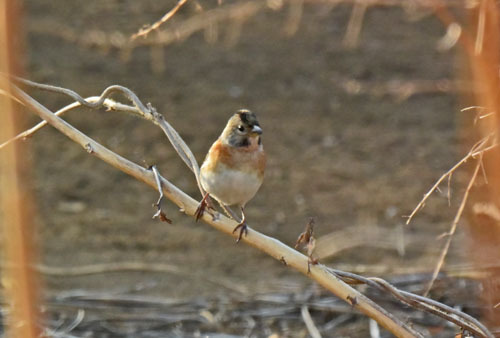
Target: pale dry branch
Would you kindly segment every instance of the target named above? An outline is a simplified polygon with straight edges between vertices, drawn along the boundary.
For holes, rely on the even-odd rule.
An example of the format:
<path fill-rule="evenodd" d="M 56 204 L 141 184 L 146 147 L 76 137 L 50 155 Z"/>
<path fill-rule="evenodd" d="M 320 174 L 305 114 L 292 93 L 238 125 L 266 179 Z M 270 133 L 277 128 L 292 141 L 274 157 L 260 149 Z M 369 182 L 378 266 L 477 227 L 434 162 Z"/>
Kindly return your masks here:
<path fill-rule="evenodd" d="M 347 272 L 341 271 L 334 269 L 329 269 L 331 273 L 338 275 L 347 283 L 358 284 L 365 284 L 374 288 L 388 292 L 394 296 L 395 298 L 408 305 L 423 311 L 429 312 L 441 317 L 445 318 L 449 321 L 454 323 L 459 326 L 481 336 L 484 334 L 488 337 L 493 337 L 486 327 L 473 317 L 446 305 L 423 296 L 417 295 L 406 291 L 400 290 L 383 279 L 376 277 L 368 278 Z"/>
<path fill-rule="evenodd" d="M 1 89 L 0 90 L 0 95 L 5 96 L 8 98 L 13 100 L 22 105 L 23 103 L 15 97 L 10 94 L 7 90 Z"/>
<path fill-rule="evenodd" d="M 457 44 L 462 33 L 462 27 L 458 23 L 454 22 L 446 26 L 447 27 L 446 34 L 438 41 L 436 45 L 438 50 L 442 52 L 448 51 L 452 48 Z"/>
<path fill-rule="evenodd" d="M 286 261 L 288 267 L 292 267 L 313 279 L 345 301 L 355 298 L 357 303 L 352 305 L 361 312 L 374 319 L 391 332 L 400 337 L 422 337 L 421 334 L 402 321 L 398 319 L 375 303 L 328 272 L 326 267 L 319 265 L 312 266 L 308 274 L 308 258 L 275 239 L 264 235 L 254 230 L 249 228 L 248 234 L 241 239 L 246 243 L 281 261 Z M 80 145 L 87 151 L 114 167 L 155 188 L 156 184 L 154 176 L 152 172 L 116 154 L 87 136 L 60 118 L 56 116 L 49 110 L 19 88 L 14 87 L 14 95 L 25 103 L 27 107 L 69 138 Z M 164 195 L 177 205 L 181 211 L 190 216 L 194 216 L 198 203 L 166 179 L 161 176 L 161 182 Z M 216 219 L 205 213 L 202 217 L 203 221 L 211 225 L 215 228 L 234 237 L 233 230 L 236 225 L 234 221 L 222 216 Z"/>
<path fill-rule="evenodd" d="M 160 19 L 151 25 L 142 28 L 136 33 L 131 36 L 131 40 L 134 40 L 139 37 L 145 37 L 151 32 L 154 30 L 157 30 L 160 26 L 166 22 L 177 13 L 177 11 L 188 1 L 186 0 L 178 0 L 177 4 L 168 12 Z"/>
<path fill-rule="evenodd" d="M 354 280 L 352 274 L 330 269 L 320 264 L 311 266 L 308 273 L 308 258 L 277 240 L 249 228 L 248 235 L 243 238 L 244 242 L 260 250 L 313 279 L 356 309 L 374 319 L 384 327 L 396 335 L 402 337 L 421 337 L 422 335 L 406 323 L 398 319 L 365 296 L 343 282 L 341 279 Z M 60 118 L 20 89 L 14 86 L 14 95 L 19 99 L 24 102 L 27 107 L 73 141 L 81 145 L 85 150 L 118 169 L 151 186 L 157 188 L 155 176 L 152 172 L 116 154 L 90 138 Z M 384 281 L 375 282 L 360 276 L 359 279 L 370 285 L 375 285 L 379 288 L 383 288 L 396 295 L 405 296 L 401 300 L 416 307 L 440 316 L 484 337 L 492 337 L 489 332 L 471 317 L 459 311 L 451 309 L 445 305 L 423 297 L 397 290 Z M 182 212 L 193 217 L 198 203 L 166 179 L 158 175 L 164 195 L 178 206 Z M 213 227 L 234 237 L 232 233 L 236 223 L 222 215 L 216 219 L 208 215 L 203 215 L 202 219 Z M 152 122 L 164 119 L 149 106 L 147 111 L 155 116 Z"/>
<path fill-rule="evenodd" d="M 185 270 L 175 265 L 160 263 L 155 263 L 133 262 L 126 261 L 122 262 L 106 263 L 86 265 L 74 267 L 56 267 L 44 265 L 38 265 L 34 267 L 38 272 L 47 276 L 62 277 L 78 277 L 97 274 L 128 271 L 131 272 L 142 272 L 146 271 L 150 272 L 169 273 L 196 278 L 201 277 L 210 283 L 241 294 L 247 294 L 247 289 L 246 288 L 219 277 L 215 278 L 211 276 L 197 274 L 189 270 Z"/>
<path fill-rule="evenodd" d="M 39 123 L 31 128 L 0 144 L 0 149 L 16 141 L 21 140 L 25 140 L 31 137 L 37 132 L 44 127 L 49 124 L 44 120 Z M 131 106 L 122 104 L 108 98 L 106 98 L 102 104 L 106 109 L 111 110 L 128 112 L 133 114 L 138 108 Z M 70 104 L 55 112 L 55 116 L 61 116 L 70 111 L 77 108 L 83 105 L 79 102 L 75 102 Z M 100 98 L 97 96 L 92 96 L 85 99 L 86 102 L 93 103 L 98 102 Z"/>
<path fill-rule="evenodd" d="M 476 55 L 480 55 L 482 53 L 483 47 L 485 30 L 486 22 L 486 16 L 485 14 L 487 1 L 480 1 L 480 7 L 478 15 L 477 28 L 476 38 L 474 51 Z"/>
<path fill-rule="evenodd" d="M 301 307 L 301 316 L 311 337 L 314 338 L 320 338 L 322 337 L 319 331 L 311 317 L 310 313 L 307 306 L 305 305 Z"/>
<path fill-rule="evenodd" d="M 287 21 L 285 25 L 284 31 L 286 35 L 290 36 L 294 35 L 297 31 L 302 17 L 304 4 L 304 0 L 291 0 L 290 3 L 289 12 Z"/>
<path fill-rule="evenodd" d="M 160 45 L 164 46 L 176 41 L 182 41 L 189 37 L 195 33 L 209 28 L 222 22 L 243 22 L 260 11 L 266 8 L 266 3 L 262 1 L 244 1 L 246 2 L 237 3 L 201 12 L 173 25 L 168 30 L 159 31 L 153 36 L 147 39 L 135 41 L 139 44 L 146 45 Z"/>
<path fill-rule="evenodd" d="M 482 154 L 479 159 L 476 160 L 477 162 L 473 173 L 470 179 L 461 202 L 449 231 L 446 235 L 446 241 L 439 258 L 437 263 L 433 271 L 432 277 L 423 295 L 427 295 L 432 287 L 436 279 L 438 274 L 442 267 L 450 246 L 452 239 L 457 227 L 459 221 L 465 208 L 468 198 L 471 189 L 476 180 L 477 176 L 482 165 Z"/>
<path fill-rule="evenodd" d="M 179 0 L 175 6 L 158 21 L 142 29 L 132 37 L 143 37 L 142 39 L 134 38 L 129 38 L 122 32 L 108 32 L 96 29 L 91 29 L 84 31 L 77 30 L 70 26 L 46 20 L 29 21 L 29 30 L 32 32 L 51 35 L 87 48 L 92 48 L 96 47 L 107 53 L 112 48 L 117 48 L 123 52 L 123 59 L 127 59 L 133 49 L 142 46 L 164 46 L 177 41 L 182 41 L 196 33 L 207 29 L 211 26 L 224 22 L 233 23 L 228 30 L 229 42 L 234 45 L 234 38 L 238 36 L 243 22 L 260 12 L 267 9 L 274 11 L 281 9 L 284 3 L 291 3 L 291 13 L 285 27 L 285 31 L 292 32 L 297 29 L 301 14 L 301 7 L 294 5 L 300 2 L 310 5 L 326 5 L 335 6 L 339 4 L 350 4 L 357 8 L 353 13 L 351 28 L 347 28 L 346 41 L 356 41 L 360 31 L 363 18 L 363 12 L 369 7 L 395 7 L 408 8 L 408 0 L 290 0 L 278 1 L 279 5 L 269 0 L 240 1 L 227 4 L 221 4 L 214 8 L 195 11 L 195 14 L 171 24 L 167 29 L 159 30 L 161 26 L 177 13 L 188 0 Z M 412 1 L 413 7 L 425 9 L 437 7 L 434 0 L 421 0 L 419 1 Z M 449 0 L 441 6 L 454 7 L 463 7 L 463 2 L 459 0 Z M 156 34 L 148 34 L 154 30 Z M 239 27 L 235 30 L 231 28 Z"/>
<path fill-rule="evenodd" d="M 159 192 L 159 198 L 155 204 L 153 205 L 157 207 L 157 212 L 153 215 L 153 219 L 157 218 L 161 220 L 170 224 L 173 222 L 168 218 L 167 217 L 161 206 L 163 199 L 164 201 L 164 196 L 162 188 L 160 175 L 156 167 L 157 166 L 152 165 L 151 169 L 153 172 L 155 179 L 156 184 Z"/>
<path fill-rule="evenodd" d="M 61 114 L 79 106 L 75 103 L 94 109 L 105 107 L 112 110 L 121 110 L 133 114 L 153 123 L 161 128 L 176 151 L 183 161 L 194 174 L 202 197 L 205 193 L 201 185 L 199 177 L 199 165 L 191 150 L 177 132 L 150 104 L 144 105 L 135 94 L 130 89 L 116 85 L 107 87 L 99 97 L 86 100 L 74 91 L 60 87 L 38 83 L 24 79 L 16 78 L 17 81 L 32 87 L 69 96 L 77 102 L 71 104 L 59 110 Z M 114 93 L 119 93 L 123 95 L 133 103 L 135 107 L 115 103 L 114 101 L 107 99 Z"/>
<path fill-rule="evenodd" d="M 351 14 L 343 41 L 343 45 L 348 48 L 352 49 L 357 47 L 359 43 L 359 37 L 362 29 L 363 21 L 369 5 L 365 2 L 355 2 L 352 9 Z"/>
<path fill-rule="evenodd" d="M 494 137 L 494 134 L 490 134 L 485 137 L 477 142 L 465 156 L 445 173 L 440 177 L 424 196 L 411 213 L 407 218 L 406 224 L 409 224 L 419 210 L 420 211 L 424 206 L 427 200 L 438 188 L 441 183 L 447 178 L 451 177 L 452 174 L 460 167 L 469 160 L 481 155 L 481 154 L 494 148 L 493 146 L 488 146 L 488 142 Z"/>

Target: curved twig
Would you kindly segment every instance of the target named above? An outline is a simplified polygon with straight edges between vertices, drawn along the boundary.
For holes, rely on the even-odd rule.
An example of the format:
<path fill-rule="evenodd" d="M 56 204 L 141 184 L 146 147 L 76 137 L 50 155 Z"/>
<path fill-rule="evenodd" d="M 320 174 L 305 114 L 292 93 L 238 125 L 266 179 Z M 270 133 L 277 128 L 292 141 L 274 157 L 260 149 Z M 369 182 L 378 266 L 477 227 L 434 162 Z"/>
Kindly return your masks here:
<path fill-rule="evenodd" d="M 435 314 L 435 315 L 454 323 L 459 326 L 481 336 L 494 337 L 483 324 L 471 316 L 444 304 L 423 296 L 417 295 L 406 291 L 400 290 L 383 279 L 376 277 L 367 278 L 359 275 L 334 269 L 328 269 L 331 273 L 335 274 L 341 278 L 347 283 L 352 284 L 365 284 L 382 291 L 388 292 L 402 302 L 418 309 Z"/>
<path fill-rule="evenodd" d="M 199 177 L 199 165 L 191 150 L 173 127 L 150 104 L 144 105 L 140 99 L 128 88 L 118 85 L 113 85 L 106 88 L 99 97 L 92 97 L 86 100 L 77 93 L 69 89 L 64 88 L 51 85 L 37 83 L 32 81 L 16 77 L 15 80 L 32 87 L 69 96 L 83 106 L 94 109 L 105 107 L 109 109 L 126 111 L 152 122 L 161 128 L 180 157 L 188 167 L 195 175 L 198 186 L 202 196 L 205 193 L 201 185 Z M 133 103 L 135 107 L 127 106 L 122 104 L 118 105 L 108 98 L 115 93 L 119 93 L 123 95 Z M 72 109 L 78 107 L 75 102 L 59 110 L 59 115 Z M 21 134 L 27 133 L 30 134 L 43 127 L 42 122 L 34 128 L 30 129 L 31 133 L 27 131 Z M 23 137 L 16 136 L 15 140 Z M 5 143 L 11 142 L 11 139 Z M 4 146 L 5 142 L 0 147 Z"/>

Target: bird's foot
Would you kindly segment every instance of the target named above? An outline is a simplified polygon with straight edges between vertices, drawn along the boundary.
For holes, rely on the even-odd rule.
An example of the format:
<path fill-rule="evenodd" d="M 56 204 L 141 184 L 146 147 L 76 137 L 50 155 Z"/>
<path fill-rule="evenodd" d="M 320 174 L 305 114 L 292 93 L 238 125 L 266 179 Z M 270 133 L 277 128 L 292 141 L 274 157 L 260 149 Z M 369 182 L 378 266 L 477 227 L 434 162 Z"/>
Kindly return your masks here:
<path fill-rule="evenodd" d="M 244 233 L 245 237 L 248 233 L 247 225 L 246 222 L 242 222 L 236 226 L 233 230 L 233 234 L 239 230 L 239 233 L 236 243 L 239 243 Z"/>
<path fill-rule="evenodd" d="M 207 192 L 199 204 L 197 209 L 196 210 L 194 215 L 197 222 L 202 216 L 206 210 L 210 215 L 212 215 L 213 219 L 216 219 L 215 209 L 213 208 L 213 204 L 211 201 L 208 193 Z"/>

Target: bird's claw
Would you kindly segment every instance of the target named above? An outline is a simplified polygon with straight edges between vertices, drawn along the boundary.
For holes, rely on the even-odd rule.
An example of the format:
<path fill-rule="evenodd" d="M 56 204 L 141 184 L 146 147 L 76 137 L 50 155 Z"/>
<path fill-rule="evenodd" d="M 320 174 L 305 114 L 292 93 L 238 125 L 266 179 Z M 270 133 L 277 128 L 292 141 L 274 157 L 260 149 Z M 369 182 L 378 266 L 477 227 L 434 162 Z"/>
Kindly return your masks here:
<path fill-rule="evenodd" d="M 200 203 L 194 214 L 195 218 L 196 222 L 197 221 L 203 216 L 204 212 L 208 212 L 212 217 L 212 221 L 217 221 L 219 218 L 219 213 L 214 209 L 213 204 L 209 198 L 204 198 Z"/>
<path fill-rule="evenodd" d="M 235 227 L 232 232 L 234 234 L 235 232 L 239 230 L 239 235 L 236 241 L 236 243 L 239 243 L 244 233 L 245 237 L 248 233 L 247 224 L 242 222 Z"/>
<path fill-rule="evenodd" d="M 195 212 L 194 217 L 195 215 L 195 220 L 197 221 L 202 217 L 205 210 L 207 206 L 207 204 L 205 200 L 202 200 L 198 206 Z"/>
<path fill-rule="evenodd" d="M 194 214 L 196 222 L 197 221 L 203 216 L 203 214 L 207 208 L 208 207 L 213 209 L 211 201 L 209 198 L 209 194 L 207 192 L 199 204 Z M 213 213 L 212 216 L 214 217 Z"/>

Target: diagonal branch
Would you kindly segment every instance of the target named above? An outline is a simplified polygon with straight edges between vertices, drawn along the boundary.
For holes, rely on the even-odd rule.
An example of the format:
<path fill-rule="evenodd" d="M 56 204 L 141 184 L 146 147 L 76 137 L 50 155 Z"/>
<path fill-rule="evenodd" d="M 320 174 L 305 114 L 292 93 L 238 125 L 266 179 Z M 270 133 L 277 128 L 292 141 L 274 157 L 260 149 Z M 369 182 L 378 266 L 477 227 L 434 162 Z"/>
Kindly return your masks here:
<path fill-rule="evenodd" d="M 379 306 L 329 272 L 325 266 L 321 265 L 312 266 L 310 273 L 307 272 L 308 258 L 304 255 L 292 249 L 276 239 L 269 237 L 249 228 L 248 234 L 242 240 L 252 246 L 281 261 L 285 261 L 287 265 L 310 277 L 345 301 L 350 303 L 357 309 L 368 316 L 375 319 L 381 325 L 399 337 L 423 337 L 420 333 Z M 31 110 L 73 141 L 79 144 L 90 153 L 118 169 L 155 188 L 156 184 L 154 176 L 152 172 L 116 154 L 87 136 L 54 114 L 19 88 L 14 87 L 13 92 Z M 192 217 L 195 213 L 198 203 L 170 182 L 162 177 L 161 180 L 163 191 L 166 197 L 180 207 L 181 211 Z M 210 215 L 203 214 L 202 220 L 218 230 L 233 236 L 232 232 L 237 223 L 226 217 L 222 216 L 214 220 Z"/>
<path fill-rule="evenodd" d="M 44 120 L 43 120 L 31 128 L 22 132 L 14 137 L 0 144 L 0 150 L 10 144 L 16 141 L 21 140 L 25 140 L 33 136 L 33 135 L 44 127 L 49 124 Z M 106 109 L 110 110 L 123 111 L 133 113 L 138 109 L 135 107 L 126 105 L 119 103 L 107 98 L 102 104 Z M 82 106 L 82 104 L 77 101 L 62 108 L 55 113 L 56 116 L 61 116 L 70 111 L 74 109 Z M 93 103 L 99 101 L 99 96 L 93 96 L 85 99 L 86 102 Z"/>
<path fill-rule="evenodd" d="M 249 228 L 248 236 L 244 237 L 243 241 L 280 261 L 313 279 L 340 298 L 349 303 L 355 308 L 373 319 L 399 337 L 422 337 L 422 335 L 408 324 L 396 318 L 378 305 L 348 285 L 343 281 L 357 280 L 351 274 L 330 269 L 320 264 L 312 266 L 308 273 L 308 258 L 275 239 L 264 235 Z M 157 187 L 157 183 L 152 172 L 116 154 L 93 140 L 54 114 L 19 88 L 14 87 L 13 93 L 30 109 L 47 122 L 92 154 L 118 169 L 155 188 Z M 376 287 L 389 291 L 402 301 L 417 308 L 437 315 L 477 334 L 484 337 L 492 337 L 488 330 L 473 318 L 457 310 L 451 310 L 445 305 L 424 297 L 415 295 L 395 289 L 386 282 L 378 282 L 358 276 L 360 280 L 369 285 L 379 285 Z M 198 203 L 163 177 L 156 175 L 161 181 L 161 185 L 164 195 L 180 207 L 181 211 L 193 217 Z M 234 228 L 235 222 L 223 216 L 214 219 L 209 215 L 203 215 L 202 219 L 216 229 L 231 235 Z M 164 119 L 157 117 L 151 122 Z M 148 108 L 153 111 L 152 107 Z"/>
<path fill-rule="evenodd" d="M 179 0 L 175 6 L 162 17 L 162 18 L 151 25 L 147 25 L 147 26 L 142 28 L 136 33 L 131 36 L 131 40 L 135 40 L 139 37 L 147 37 L 148 34 L 154 30 L 158 29 L 158 28 L 172 17 L 187 1 L 188 0 Z"/>

